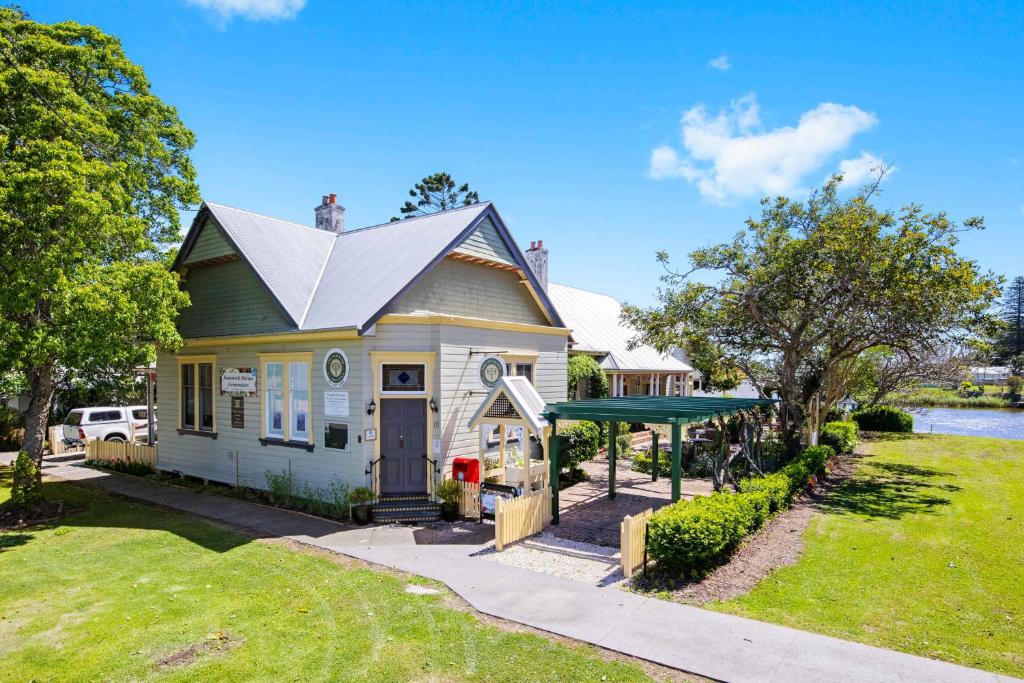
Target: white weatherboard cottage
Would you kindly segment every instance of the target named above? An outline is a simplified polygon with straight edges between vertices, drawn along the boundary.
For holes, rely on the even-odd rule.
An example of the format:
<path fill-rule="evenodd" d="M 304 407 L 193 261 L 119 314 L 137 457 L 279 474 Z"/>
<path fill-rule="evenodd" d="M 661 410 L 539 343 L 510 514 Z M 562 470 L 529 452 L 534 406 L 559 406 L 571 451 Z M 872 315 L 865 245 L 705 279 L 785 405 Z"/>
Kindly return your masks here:
<path fill-rule="evenodd" d="M 344 210 L 330 194 L 316 208 L 316 228 L 205 202 L 192 224 L 174 266 L 193 302 L 178 321 L 185 344 L 176 354 L 160 353 L 157 363 L 161 427 L 159 469 L 235 485 L 267 489 L 267 473 L 290 472 L 296 490 L 340 484 L 371 487 L 377 494 L 427 495 L 455 456 L 478 457 L 481 449 L 498 451 L 500 438 L 468 425 L 501 375 L 526 377 L 545 402 L 565 400 L 569 332 L 492 204 L 486 203 L 350 231 L 344 228 Z"/>

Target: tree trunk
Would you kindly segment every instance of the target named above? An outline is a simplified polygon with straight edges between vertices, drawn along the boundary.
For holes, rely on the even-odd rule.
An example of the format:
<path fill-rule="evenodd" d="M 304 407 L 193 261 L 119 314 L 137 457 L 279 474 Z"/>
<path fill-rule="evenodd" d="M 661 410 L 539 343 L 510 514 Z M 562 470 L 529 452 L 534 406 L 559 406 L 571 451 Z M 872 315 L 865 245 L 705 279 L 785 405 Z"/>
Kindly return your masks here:
<path fill-rule="evenodd" d="M 29 369 L 27 374 L 30 390 L 30 397 L 29 406 L 25 416 L 25 431 L 22 448 L 37 464 L 36 480 L 41 480 L 41 467 L 48 420 L 55 388 L 54 366 L 49 364 Z M 18 485 L 19 481 L 13 484 Z"/>

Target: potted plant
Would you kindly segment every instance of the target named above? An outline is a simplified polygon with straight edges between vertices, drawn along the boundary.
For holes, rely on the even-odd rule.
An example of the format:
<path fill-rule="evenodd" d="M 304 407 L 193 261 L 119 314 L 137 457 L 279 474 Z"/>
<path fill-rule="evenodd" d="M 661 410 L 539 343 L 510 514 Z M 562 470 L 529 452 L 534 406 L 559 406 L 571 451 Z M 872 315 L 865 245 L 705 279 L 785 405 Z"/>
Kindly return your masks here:
<path fill-rule="evenodd" d="M 447 479 L 440 483 L 437 487 L 435 494 L 441 501 L 441 509 L 442 519 L 448 522 L 452 522 L 458 517 L 460 489 L 458 482 L 453 479 Z"/>
<path fill-rule="evenodd" d="M 356 487 L 349 495 L 350 513 L 354 522 L 361 525 L 369 524 L 370 519 L 370 502 L 374 500 L 375 496 L 372 490 L 366 487 Z"/>

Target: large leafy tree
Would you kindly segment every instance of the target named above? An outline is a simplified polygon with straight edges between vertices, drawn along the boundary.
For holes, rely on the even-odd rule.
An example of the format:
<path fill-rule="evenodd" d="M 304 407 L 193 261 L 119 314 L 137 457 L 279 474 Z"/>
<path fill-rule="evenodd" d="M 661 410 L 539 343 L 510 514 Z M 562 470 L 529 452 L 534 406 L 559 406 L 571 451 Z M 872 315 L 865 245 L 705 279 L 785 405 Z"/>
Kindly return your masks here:
<path fill-rule="evenodd" d="M 1004 324 L 996 343 L 995 348 L 997 359 L 1005 363 L 1015 356 L 1024 354 L 1024 277 L 1018 276 L 1012 280 L 1005 290 L 1000 312 L 1000 317 Z"/>
<path fill-rule="evenodd" d="M 691 268 L 682 272 L 671 268 L 666 252 L 658 255 L 668 269 L 657 308 L 626 307 L 625 320 L 641 331 L 639 339 L 662 349 L 686 345 L 688 338 L 699 338 L 716 347 L 723 363 L 742 369 L 761 389 L 774 392 L 781 400 L 780 418 L 788 451 L 796 451 L 805 427 L 814 438 L 819 423 L 857 377 L 863 353 L 878 346 L 912 353 L 922 345 L 936 347 L 961 342 L 991 323 L 987 310 L 998 295 L 999 279 L 955 252 L 961 232 L 983 228 L 981 219 L 971 218 L 959 226 L 942 213 L 928 213 L 914 204 L 897 211 L 880 210 L 871 203 L 877 182 L 844 200 L 839 195 L 840 176 L 835 176 L 804 203 L 782 197 L 763 200 L 761 217 L 747 219 L 747 228 L 730 242 L 691 252 Z M 708 270 L 720 279 L 711 283 L 694 281 L 693 273 Z"/>
<path fill-rule="evenodd" d="M 409 190 L 409 196 L 416 200 L 415 202 L 407 200 L 400 210 L 404 218 L 428 215 L 436 212 L 463 206 L 468 206 L 479 202 L 478 192 L 470 190 L 468 183 L 458 185 L 447 172 L 439 172 L 426 177 Z M 393 217 L 392 221 L 401 220 L 397 217 Z"/>
<path fill-rule="evenodd" d="M 187 155 L 195 140 L 174 109 L 153 95 L 143 69 L 126 58 L 119 41 L 95 28 L 67 21 L 51 25 L 34 22 L 18 9 L 0 7 L 0 366 L 24 373 L 30 392 L 23 449 L 39 462 L 55 385 L 69 375 L 119 374 L 153 359 L 155 343 L 174 349 L 181 341 L 175 327 L 177 311 L 189 301 L 160 259 L 162 251 L 180 238 L 179 209 L 199 201 L 194 169 Z"/>

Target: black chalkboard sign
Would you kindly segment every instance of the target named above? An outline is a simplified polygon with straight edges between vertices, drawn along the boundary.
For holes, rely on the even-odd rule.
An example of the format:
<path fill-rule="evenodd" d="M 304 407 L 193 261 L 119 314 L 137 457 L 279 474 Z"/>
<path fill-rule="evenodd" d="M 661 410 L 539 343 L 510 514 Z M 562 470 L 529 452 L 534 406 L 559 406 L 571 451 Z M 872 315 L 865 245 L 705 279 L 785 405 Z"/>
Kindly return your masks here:
<path fill-rule="evenodd" d="M 240 396 L 231 396 L 231 428 L 244 429 L 244 397 Z"/>
<path fill-rule="evenodd" d="M 485 482 L 480 485 L 481 506 L 480 504 L 480 519 L 495 519 L 496 505 L 496 498 L 500 497 L 507 499 L 512 499 L 520 496 L 520 492 L 517 487 L 489 482 Z"/>

